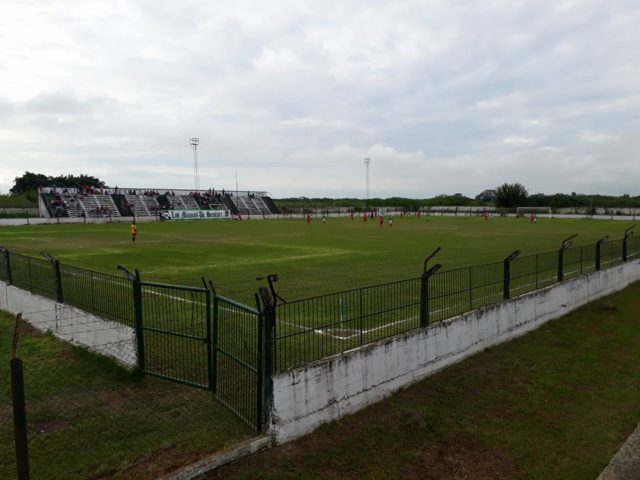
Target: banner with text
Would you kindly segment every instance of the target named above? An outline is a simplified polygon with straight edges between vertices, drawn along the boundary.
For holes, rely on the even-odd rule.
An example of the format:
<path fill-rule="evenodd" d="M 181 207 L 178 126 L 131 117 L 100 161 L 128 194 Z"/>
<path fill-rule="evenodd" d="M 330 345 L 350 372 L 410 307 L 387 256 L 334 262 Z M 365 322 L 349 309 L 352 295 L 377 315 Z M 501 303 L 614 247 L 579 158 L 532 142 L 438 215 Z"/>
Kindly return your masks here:
<path fill-rule="evenodd" d="M 163 212 L 164 218 L 170 220 L 186 220 L 209 219 L 223 219 L 228 218 L 228 210 L 197 210 L 193 209 L 191 210 L 170 210 Z"/>

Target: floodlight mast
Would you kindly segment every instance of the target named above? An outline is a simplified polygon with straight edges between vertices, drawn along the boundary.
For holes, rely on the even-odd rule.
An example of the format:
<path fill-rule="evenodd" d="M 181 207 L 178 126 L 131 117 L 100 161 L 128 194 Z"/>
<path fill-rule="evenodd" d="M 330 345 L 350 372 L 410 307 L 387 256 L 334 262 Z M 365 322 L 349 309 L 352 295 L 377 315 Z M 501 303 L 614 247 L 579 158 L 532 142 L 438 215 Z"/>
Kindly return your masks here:
<path fill-rule="evenodd" d="M 199 172 L 198 159 L 197 150 L 199 143 L 199 138 L 194 137 L 189 140 L 191 146 L 193 150 L 194 166 L 194 188 L 196 192 L 199 190 Z"/>
<path fill-rule="evenodd" d="M 367 158 L 364 158 L 363 162 L 366 168 L 366 202 L 365 211 L 369 211 L 369 167 L 371 160 L 369 157 L 365 157 Z"/>

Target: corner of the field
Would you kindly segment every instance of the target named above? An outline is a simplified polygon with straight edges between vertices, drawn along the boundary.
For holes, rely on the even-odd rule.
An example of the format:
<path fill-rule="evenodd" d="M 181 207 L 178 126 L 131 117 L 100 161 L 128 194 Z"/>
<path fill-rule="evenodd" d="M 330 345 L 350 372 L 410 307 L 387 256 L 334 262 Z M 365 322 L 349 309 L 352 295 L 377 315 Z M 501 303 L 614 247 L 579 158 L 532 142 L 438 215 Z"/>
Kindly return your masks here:
<path fill-rule="evenodd" d="M 215 453 L 207 457 L 189 465 L 183 467 L 178 470 L 164 476 L 160 477 L 160 480 L 191 480 L 222 466 L 239 460 L 243 458 L 269 448 L 272 444 L 271 438 L 268 434 L 258 437 L 253 437 L 233 447 Z"/>

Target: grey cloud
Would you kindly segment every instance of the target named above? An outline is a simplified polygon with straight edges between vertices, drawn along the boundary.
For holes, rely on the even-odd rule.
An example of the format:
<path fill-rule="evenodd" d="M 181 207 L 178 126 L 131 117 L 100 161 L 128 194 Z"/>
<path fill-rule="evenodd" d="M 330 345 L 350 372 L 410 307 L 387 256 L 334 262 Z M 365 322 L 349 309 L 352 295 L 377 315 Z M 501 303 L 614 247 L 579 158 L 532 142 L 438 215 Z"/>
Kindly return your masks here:
<path fill-rule="evenodd" d="M 268 189 L 277 195 L 362 195 L 362 156 L 373 157 L 373 184 L 380 195 L 430 195 L 446 191 L 472 194 L 507 180 L 523 181 L 531 191 L 635 191 L 637 138 L 640 104 L 640 61 L 638 57 L 640 6 L 631 0 L 565 2 L 552 0 L 536 2 L 368 2 L 366 6 L 353 2 L 236 2 L 222 6 L 196 1 L 179 4 L 153 2 L 126 4 L 114 10 L 108 2 L 84 3 L 80 10 L 55 8 L 36 2 L 28 18 L 32 28 L 57 28 L 56 45 L 48 48 L 16 31 L 6 38 L 21 54 L 4 58 L 0 68 L 0 87 L 6 100 L 0 100 L 0 139 L 5 147 L 0 162 L 13 176 L 50 165 L 50 158 L 65 160 L 62 165 L 86 170 L 100 164 L 109 183 L 139 183 L 135 165 L 145 169 L 145 183 L 174 181 L 176 187 L 191 185 L 189 136 L 201 137 L 201 163 L 209 181 L 231 186 L 238 167 L 249 189 Z M 42 72 L 29 76 L 29 93 L 7 78 L 20 67 L 33 71 L 36 64 Z M 606 176 L 595 167 L 607 163 Z"/>

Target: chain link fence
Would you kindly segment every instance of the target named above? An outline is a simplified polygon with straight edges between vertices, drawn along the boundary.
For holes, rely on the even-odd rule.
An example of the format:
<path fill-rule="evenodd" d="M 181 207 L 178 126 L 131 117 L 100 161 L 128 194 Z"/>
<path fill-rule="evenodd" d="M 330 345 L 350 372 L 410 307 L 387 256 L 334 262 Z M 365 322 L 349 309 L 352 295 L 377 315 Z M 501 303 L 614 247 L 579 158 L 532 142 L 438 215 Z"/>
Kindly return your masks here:
<path fill-rule="evenodd" d="M 11 388 L 9 369 L 0 377 L 0 416 L 3 420 L 0 433 L 0 478 L 16 478 L 18 470 L 15 458 L 15 441 L 26 437 L 23 458 L 28 459 L 28 465 L 20 467 L 32 480 L 53 479 L 122 478 L 151 479 L 167 473 L 250 435 L 251 431 L 238 419 L 231 415 L 207 392 L 140 375 L 109 359 L 37 331 L 25 321 L 18 319 L 15 323 L 16 347 L 13 354 L 12 367 L 19 361 L 22 367 L 25 421 L 24 436 L 16 435 L 12 421 L 12 402 L 21 395 Z M 0 346 L 7 361 L 11 350 L 10 337 L 15 324 L 13 318 L 0 311 Z"/>

